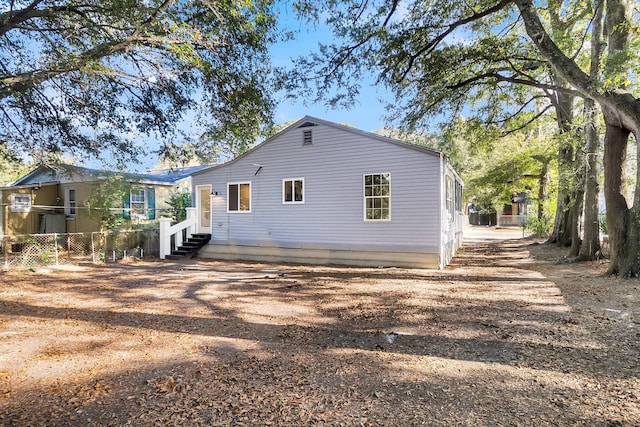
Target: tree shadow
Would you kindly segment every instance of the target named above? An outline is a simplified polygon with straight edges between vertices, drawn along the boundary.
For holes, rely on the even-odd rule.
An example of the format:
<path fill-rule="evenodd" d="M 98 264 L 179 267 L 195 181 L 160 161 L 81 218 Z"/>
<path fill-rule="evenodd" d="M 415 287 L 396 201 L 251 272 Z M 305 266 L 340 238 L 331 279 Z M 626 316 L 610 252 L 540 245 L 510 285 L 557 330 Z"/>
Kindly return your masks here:
<path fill-rule="evenodd" d="M 76 384 L 70 377 L 66 387 L 42 390 L 42 402 L 28 412 L 36 425 L 49 418 L 54 423 L 86 425 L 93 419 L 102 424 L 123 424 L 135 418 L 143 424 L 180 422 L 170 416 L 191 407 L 185 418 L 191 424 L 266 424 L 278 411 L 260 410 L 244 401 L 242 396 L 264 396 L 286 405 L 286 416 L 311 423 L 345 424 L 358 421 L 357 414 L 371 414 L 390 425 L 413 425 L 438 419 L 457 424 L 543 424 L 550 421 L 562 424 L 598 424 L 597 412 L 573 398 L 561 398 L 581 386 L 559 381 L 568 375 L 598 382 L 638 380 L 638 347 L 623 354 L 604 354 L 612 343 L 598 341 L 571 319 L 571 311 L 556 284 L 537 272 L 519 268 L 492 267 L 489 259 L 486 273 L 469 275 L 455 271 L 470 265 L 461 259 L 460 264 L 444 271 L 324 267 L 255 263 L 229 263 L 202 261 L 144 268 L 102 269 L 63 286 L 65 303 L 44 298 L 50 277 L 44 277 L 31 288 L 44 294 L 39 304 L 1 298 L 2 319 L 34 319 L 85 322 L 123 331 L 133 328 L 204 339 L 193 361 L 136 367 Z M 35 386 L 13 392 L 16 397 L 0 403 L 0 421 L 25 425 L 10 414 L 25 414 L 18 406 L 38 391 Z M 477 263 L 485 247 L 467 248 L 461 255 Z M 439 363 L 460 366 L 460 377 L 439 371 Z M 539 414 L 539 419 L 518 418 L 518 404 L 528 404 L 527 414 Z M 73 307 L 72 298 L 94 301 L 97 308 Z M 538 373 L 558 378 L 559 382 L 534 383 Z M 315 313 L 308 316 L 286 312 L 299 305 Z M 92 287 L 92 279 L 109 280 L 109 287 Z M 233 344 L 240 339 L 257 344 L 249 349 Z M 101 394 L 100 384 L 105 382 L 114 393 Z M 72 400 L 81 393 L 90 394 L 85 400 Z M 520 403 L 511 404 L 514 394 L 520 396 Z M 87 349 L 101 352 L 107 345 Z M 411 411 L 418 402 L 423 412 Z M 339 404 L 349 399 L 351 409 Z M 512 257 L 496 255 L 499 262 Z M 237 411 L 246 403 L 249 412 Z M 189 284 L 180 280 L 189 274 Z"/>

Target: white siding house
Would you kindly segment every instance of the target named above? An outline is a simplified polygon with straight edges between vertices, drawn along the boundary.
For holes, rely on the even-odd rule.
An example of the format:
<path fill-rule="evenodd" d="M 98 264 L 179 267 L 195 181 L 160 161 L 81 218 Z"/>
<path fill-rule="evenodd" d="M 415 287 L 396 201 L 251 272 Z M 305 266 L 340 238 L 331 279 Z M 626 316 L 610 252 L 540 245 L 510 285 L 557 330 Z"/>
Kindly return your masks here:
<path fill-rule="evenodd" d="M 212 258 L 332 264 L 442 268 L 450 261 L 461 241 L 462 227 L 461 212 L 462 182 L 443 154 L 438 151 L 307 116 L 238 158 L 223 164 L 205 169 L 192 175 L 196 207 L 196 232 L 212 234 L 210 242 L 199 252 L 199 256 Z"/>

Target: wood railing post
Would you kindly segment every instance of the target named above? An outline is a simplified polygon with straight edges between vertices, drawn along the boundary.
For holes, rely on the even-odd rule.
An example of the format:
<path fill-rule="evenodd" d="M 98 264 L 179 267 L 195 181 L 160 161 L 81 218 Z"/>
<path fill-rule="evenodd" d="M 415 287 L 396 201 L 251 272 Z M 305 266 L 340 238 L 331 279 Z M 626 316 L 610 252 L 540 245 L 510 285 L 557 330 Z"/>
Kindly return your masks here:
<path fill-rule="evenodd" d="M 167 255 L 171 253 L 171 236 L 169 231 L 171 224 L 171 218 L 159 218 L 159 226 L 160 230 L 159 237 L 159 253 L 160 259 L 165 259 Z"/>
<path fill-rule="evenodd" d="M 190 224 L 187 228 L 187 235 L 190 235 L 195 233 L 195 228 L 191 225 L 196 223 L 196 208 L 194 207 L 187 207 L 186 210 L 186 221 Z"/>

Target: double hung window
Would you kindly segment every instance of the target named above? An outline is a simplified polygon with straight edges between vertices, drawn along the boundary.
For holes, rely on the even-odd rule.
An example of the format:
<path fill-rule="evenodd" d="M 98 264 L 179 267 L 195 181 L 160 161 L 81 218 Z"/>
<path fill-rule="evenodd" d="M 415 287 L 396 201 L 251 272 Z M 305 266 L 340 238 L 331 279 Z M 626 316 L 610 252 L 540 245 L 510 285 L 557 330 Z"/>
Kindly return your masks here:
<path fill-rule="evenodd" d="M 130 196 L 130 206 L 131 218 L 136 219 L 147 219 L 148 217 L 147 211 L 148 207 L 146 193 L 145 189 L 132 189 Z"/>
<path fill-rule="evenodd" d="M 365 218 L 366 221 L 384 220 L 390 220 L 390 193 L 391 189 L 390 182 L 390 173 L 380 173 L 376 174 L 370 174 L 364 175 L 364 188 Z"/>

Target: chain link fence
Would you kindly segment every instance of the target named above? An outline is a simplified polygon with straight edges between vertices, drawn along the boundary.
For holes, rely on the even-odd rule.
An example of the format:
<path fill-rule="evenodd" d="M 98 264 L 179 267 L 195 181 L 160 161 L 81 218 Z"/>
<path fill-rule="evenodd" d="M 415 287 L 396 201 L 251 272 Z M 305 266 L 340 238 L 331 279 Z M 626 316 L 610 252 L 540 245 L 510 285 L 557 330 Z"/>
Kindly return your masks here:
<path fill-rule="evenodd" d="M 131 258 L 140 258 L 159 255 L 159 229 L 143 229 L 108 232 L 15 235 L 6 235 L 0 239 L 0 247 L 3 258 L 4 269 L 25 269 L 38 267 L 55 266 L 62 264 L 76 264 L 88 262 L 114 262 Z"/>

